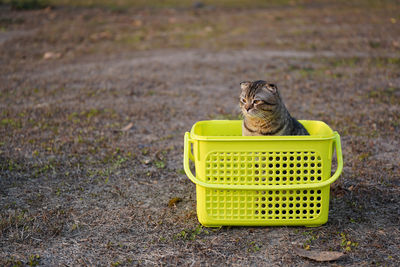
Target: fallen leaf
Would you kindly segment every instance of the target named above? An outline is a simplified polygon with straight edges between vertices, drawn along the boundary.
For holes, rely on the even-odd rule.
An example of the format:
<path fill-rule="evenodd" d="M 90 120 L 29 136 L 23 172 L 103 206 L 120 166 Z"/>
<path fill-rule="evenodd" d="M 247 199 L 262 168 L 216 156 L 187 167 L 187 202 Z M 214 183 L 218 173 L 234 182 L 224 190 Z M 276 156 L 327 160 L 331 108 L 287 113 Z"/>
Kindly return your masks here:
<path fill-rule="evenodd" d="M 336 251 L 321 251 L 313 250 L 313 251 L 302 249 L 297 247 L 293 247 L 294 250 L 297 255 L 303 257 L 314 260 L 319 262 L 332 261 L 336 260 L 344 256 L 344 253 Z"/>
<path fill-rule="evenodd" d="M 43 56 L 44 59 L 57 59 L 61 57 L 61 53 L 50 52 L 46 52 Z"/>
<path fill-rule="evenodd" d="M 90 35 L 90 39 L 94 41 L 101 40 L 107 40 L 112 39 L 112 34 L 110 32 L 106 31 L 102 32 L 96 33 Z"/>
<path fill-rule="evenodd" d="M 213 28 L 209 26 L 208 26 L 204 28 L 204 31 L 207 32 L 212 32 L 213 30 Z"/>
<path fill-rule="evenodd" d="M 170 17 L 168 20 L 169 23 L 176 23 L 177 21 L 178 20 L 174 17 Z"/>
<path fill-rule="evenodd" d="M 176 197 L 171 199 L 170 199 L 168 203 L 168 207 L 172 207 L 177 205 L 176 204 L 182 201 L 182 198 Z"/>
<path fill-rule="evenodd" d="M 136 20 L 132 22 L 133 25 L 137 27 L 139 27 L 143 25 L 143 22 L 140 20 Z"/>
<path fill-rule="evenodd" d="M 129 124 L 122 128 L 121 131 L 127 131 L 133 127 L 133 123 L 129 123 Z"/>

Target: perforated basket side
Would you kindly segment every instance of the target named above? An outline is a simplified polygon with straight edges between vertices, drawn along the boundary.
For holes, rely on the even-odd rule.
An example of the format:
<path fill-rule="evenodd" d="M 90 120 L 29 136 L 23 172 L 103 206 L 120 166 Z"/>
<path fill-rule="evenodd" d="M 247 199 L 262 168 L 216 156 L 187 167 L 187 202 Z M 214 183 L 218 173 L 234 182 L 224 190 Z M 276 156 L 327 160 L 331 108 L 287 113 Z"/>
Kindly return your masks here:
<path fill-rule="evenodd" d="M 220 190 L 206 189 L 205 196 L 205 207 L 208 219 L 230 222 L 237 221 L 250 221 L 257 222 L 269 220 L 277 222 L 280 221 L 286 222 L 295 221 L 309 221 L 316 220 L 327 206 L 326 202 L 329 195 L 329 187 L 328 189 L 308 190 L 272 190 L 264 191 L 242 190 L 235 191 L 233 190 Z"/>
<path fill-rule="evenodd" d="M 209 183 L 216 184 L 247 185 L 270 185 L 301 184 L 316 183 L 328 178 L 328 175 L 323 176 L 323 162 L 321 157 L 318 152 L 310 151 L 292 151 L 260 152 L 226 151 L 216 152 L 209 152 L 206 158 L 205 165 L 205 181 Z"/>
<path fill-rule="evenodd" d="M 205 198 L 205 213 L 209 220 L 231 223 L 243 221 L 261 224 L 266 223 L 282 224 L 301 223 L 305 224 L 309 221 L 315 221 L 328 206 L 329 196 L 329 186 L 328 188 L 293 190 L 228 190 L 208 189 L 204 190 Z M 306 184 L 319 182 L 328 177 L 323 177 L 323 161 L 318 152 L 310 151 L 286 151 L 252 152 L 234 151 L 210 152 L 206 158 L 205 165 L 205 179 L 208 183 L 224 185 L 256 185 L 260 186 L 273 185 Z"/>

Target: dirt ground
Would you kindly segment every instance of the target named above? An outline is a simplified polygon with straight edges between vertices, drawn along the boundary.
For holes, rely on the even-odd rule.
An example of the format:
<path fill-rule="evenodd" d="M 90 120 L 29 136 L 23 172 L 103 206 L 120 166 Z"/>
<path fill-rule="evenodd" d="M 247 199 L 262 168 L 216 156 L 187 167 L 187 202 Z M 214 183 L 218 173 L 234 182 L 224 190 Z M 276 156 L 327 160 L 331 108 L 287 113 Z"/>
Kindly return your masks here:
<path fill-rule="evenodd" d="M 300 247 L 313 251 L 320 250 L 345 252 L 344 258 L 324 264 L 335 266 L 400 266 L 400 5 L 398 1 L 298 1 L 275 3 L 268 6 L 225 5 L 217 6 L 195 4 L 187 7 L 85 6 L 64 5 L 38 10 L 12 10 L 9 5 L 0 5 L 0 265 L 74 266 L 79 265 L 149 265 L 318 266 L 322 264 L 296 255 L 292 247 Z M 239 81 L 263 79 L 276 83 L 291 113 L 298 118 L 324 121 L 341 134 L 345 168 L 339 180 L 332 185 L 329 220 L 326 225 L 316 228 L 294 227 L 234 227 L 206 228 L 199 225 L 196 215 L 196 189 L 183 172 L 183 135 L 196 121 L 211 119 L 237 119 L 239 114 L 238 103 Z"/>

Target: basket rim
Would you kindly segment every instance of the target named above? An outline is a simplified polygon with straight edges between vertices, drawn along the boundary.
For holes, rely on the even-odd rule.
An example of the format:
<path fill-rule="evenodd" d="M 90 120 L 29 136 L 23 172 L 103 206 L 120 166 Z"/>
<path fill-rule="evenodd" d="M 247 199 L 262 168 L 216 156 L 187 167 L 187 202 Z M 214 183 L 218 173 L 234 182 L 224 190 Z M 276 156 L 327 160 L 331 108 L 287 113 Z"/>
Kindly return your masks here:
<path fill-rule="evenodd" d="M 322 121 L 312 120 L 299 120 L 300 123 L 304 123 L 308 124 L 317 123 L 322 125 L 330 130 L 330 135 L 315 135 L 293 136 L 208 136 L 196 134 L 195 131 L 196 127 L 201 124 L 214 123 L 221 123 L 221 124 L 229 122 L 230 123 L 234 122 L 238 123 L 239 122 L 243 122 L 243 120 L 202 120 L 204 121 L 199 121 L 194 124 L 191 129 L 190 133 L 190 137 L 192 140 L 205 141 L 304 141 L 327 140 L 331 140 L 335 138 L 336 131 L 333 131 L 326 123 Z"/>

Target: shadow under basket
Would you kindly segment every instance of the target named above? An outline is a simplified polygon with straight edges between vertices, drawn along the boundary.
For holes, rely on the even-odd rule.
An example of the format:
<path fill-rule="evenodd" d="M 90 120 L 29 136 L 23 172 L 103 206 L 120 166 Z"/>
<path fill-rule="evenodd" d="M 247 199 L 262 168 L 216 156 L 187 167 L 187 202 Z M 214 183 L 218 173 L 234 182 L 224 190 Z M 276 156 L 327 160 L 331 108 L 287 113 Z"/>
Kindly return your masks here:
<path fill-rule="evenodd" d="M 200 223 L 205 226 L 212 227 L 229 225 L 246 226 L 262 226 L 285 225 L 320 226 L 328 221 L 330 184 L 338 178 L 343 168 L 343 161 L 339 134 L 335 132 L 326 124 L 320 121 L 300 121 L 311 135 L 307 136 L 242 136 L 242 120 L 212 120 L 210 121 L 200 121 L 194 124 L 190 132 L 185 132 L 184 151 L 184 169 L 189 179 L 196 184 L 197 204 L 197 213 Z M 331 177 L 331 166 L 334 147 L 336 150 L 338 163 L 336 172 Z M 195 164 L 195 176 L 191 171 L 189 163 L 191 159 Z"/>

